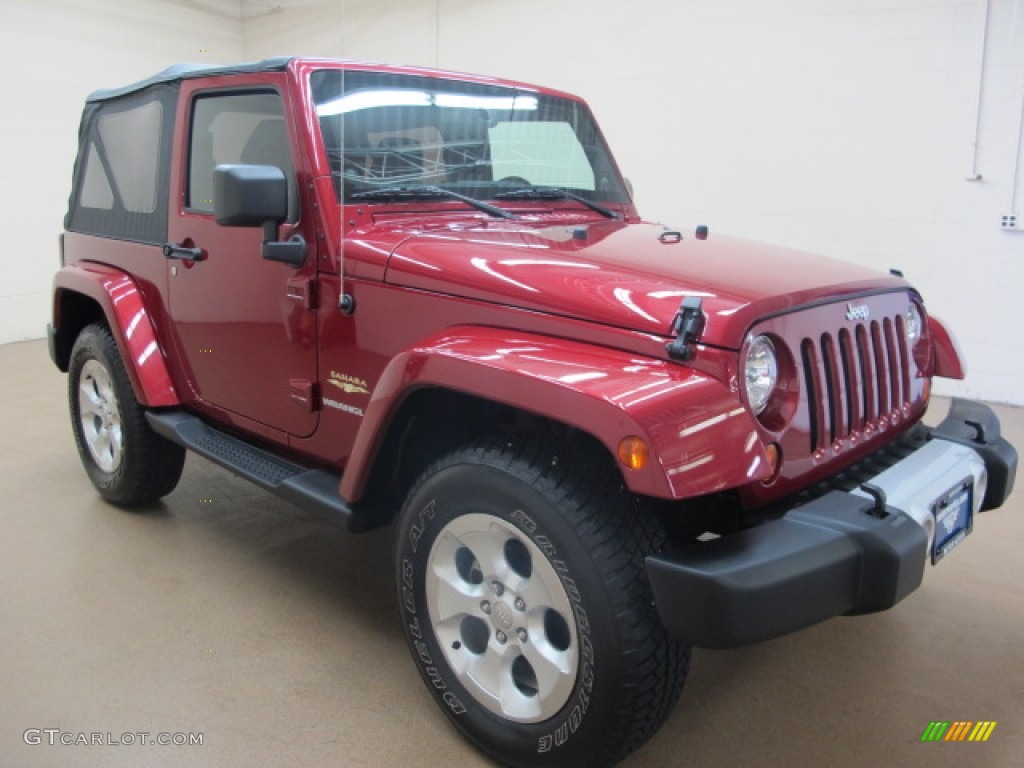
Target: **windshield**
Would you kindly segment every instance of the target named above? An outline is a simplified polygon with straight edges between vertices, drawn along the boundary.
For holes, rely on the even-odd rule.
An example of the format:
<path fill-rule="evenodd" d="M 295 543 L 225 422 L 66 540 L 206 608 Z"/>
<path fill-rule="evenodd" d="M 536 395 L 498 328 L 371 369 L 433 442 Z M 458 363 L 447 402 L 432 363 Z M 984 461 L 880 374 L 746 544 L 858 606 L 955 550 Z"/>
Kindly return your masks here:
<path fill-rule="evenodd" d="M 321 132 L 339 194 L 345 203 L 365 199 L 375 190 L 429 186 L 484 199 L 531 187 L 556 188 L 596 202 L 628 203 L 627 192 L 588 109 L 577 101 L 507 87 L 380 72 L 318 70 L 310 76 Z"/>

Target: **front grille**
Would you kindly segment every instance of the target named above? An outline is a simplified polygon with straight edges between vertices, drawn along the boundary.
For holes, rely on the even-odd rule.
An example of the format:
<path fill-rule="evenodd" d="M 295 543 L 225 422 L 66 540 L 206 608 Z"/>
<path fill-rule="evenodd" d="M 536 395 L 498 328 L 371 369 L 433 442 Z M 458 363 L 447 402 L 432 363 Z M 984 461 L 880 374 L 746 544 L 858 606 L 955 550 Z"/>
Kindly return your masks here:
<path fill-rule="evenodd" d="M 911 401 L 911 366 L 904 331 L 902 314 L 859 323 L 814 337 L 804 338 L 799 346 L 807 397 L 810 450 L 813 454 L 854 435 L 868 435 L 905 415 Z"/>

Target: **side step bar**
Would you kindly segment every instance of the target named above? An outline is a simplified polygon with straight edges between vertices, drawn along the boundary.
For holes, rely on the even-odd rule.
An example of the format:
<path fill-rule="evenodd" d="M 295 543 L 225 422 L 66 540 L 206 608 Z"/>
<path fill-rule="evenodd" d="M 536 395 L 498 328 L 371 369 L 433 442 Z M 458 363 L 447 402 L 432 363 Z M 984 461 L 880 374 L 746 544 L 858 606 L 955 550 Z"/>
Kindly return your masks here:
<path fill-rule="evenodd" d="M 349 531 L 364 530 L 363 520 L 338 493 L 340 475 L 317 469 L 313 469 L 291 462 L 210 427 L 197 417 L 184 411 L 170 410 L 166 411 L 146 411 L 146 418 L 152 428 L 163 437 L 200 455 L 264 489 L 304 509 L 315 510 L 340 524 Z"/>

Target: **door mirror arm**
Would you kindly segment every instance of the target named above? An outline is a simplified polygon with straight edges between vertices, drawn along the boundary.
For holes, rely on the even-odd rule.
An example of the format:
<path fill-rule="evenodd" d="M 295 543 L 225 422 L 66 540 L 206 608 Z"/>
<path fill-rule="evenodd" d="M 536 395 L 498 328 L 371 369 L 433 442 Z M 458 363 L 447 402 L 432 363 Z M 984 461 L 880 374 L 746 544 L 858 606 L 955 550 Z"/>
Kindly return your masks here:
<path fill-rule="evenodd" d="M 263 223 L 262 259 L 288 264 L 297 268 L 304 264 L 307 253 L 307 243 L 301 235 L 295 234 L 286 241 L 278 241 L 278 222 L 274 220 L 268 220 Z"/>

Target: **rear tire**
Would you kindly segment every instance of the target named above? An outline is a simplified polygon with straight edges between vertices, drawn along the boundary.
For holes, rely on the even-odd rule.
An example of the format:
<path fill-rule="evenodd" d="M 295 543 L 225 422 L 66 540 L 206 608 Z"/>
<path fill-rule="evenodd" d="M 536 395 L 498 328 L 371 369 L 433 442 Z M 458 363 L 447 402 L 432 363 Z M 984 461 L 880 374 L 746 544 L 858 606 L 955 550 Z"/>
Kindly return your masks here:
<path fill-rule="evenodd" d="M 100 324 L 92 324 L 82 329 L 72 349 L 69 367 L 69 404 L 75 441 L 85 469 L 91 481 L 105 500 L 121 506 L 133 506 L 155 501 L 173 490 L 181 476 L 185 455 L 184 449 L 156 434 L 146 422 L 143 408 L 137 401 L 116 345 L 108 329 Z"/>
<path fill-rule="evenodd" d="M 570 459 L 539 443 L 494 438 L 455 451 L 427 470 L 408 496 L 398 525 L 397 578 L 402 621 L 414 660 L 429 690 L 454 724 L 483 751 L 510 766 L 611 766 L 640 746 L 659 728 L 678 699 L 689 665 L 689 650 L 668 637 L 657 616 L 644 569 L 644 556 L 663 548 L 667 538 L 657 521 L 623 487 L 616 468 L 595 451 Z"/>

